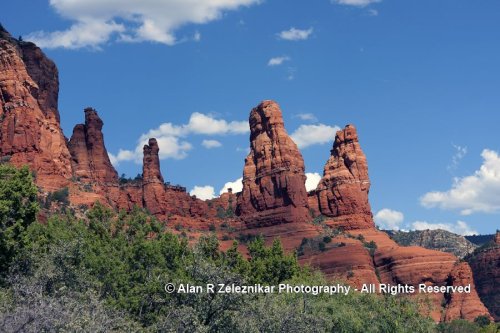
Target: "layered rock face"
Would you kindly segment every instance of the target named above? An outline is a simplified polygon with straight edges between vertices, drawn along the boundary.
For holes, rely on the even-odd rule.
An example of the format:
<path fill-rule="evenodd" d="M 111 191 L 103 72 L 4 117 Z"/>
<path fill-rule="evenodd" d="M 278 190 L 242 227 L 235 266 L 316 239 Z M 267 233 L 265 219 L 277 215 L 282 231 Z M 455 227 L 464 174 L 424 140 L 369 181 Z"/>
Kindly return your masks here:
<path fill-rule="evenodd" d="M 449 253 L 431 250 L 416 246 L 403 247 L 398 245 L 383 232 L 373 228 L 369 229 L 352 231 L 353 236 L 359 234 L 363 236 L 365 242 L 373 241 L 377 246 L 373 259 L 374 266 L 378 272 L 381 283 L 390 284 L 405 284 L 415 286 L 417 290 L 420 283 L 429 286 L 462 286 L 471 285 L 471 294 L 460 294 L 456 293 L 448 297 L 440 293 L 418 294 L 416 295 L 428 297 L 432 303 L 429 315 L 436 321 L 447 321 L 455 319 L 463 319 L 472 320 L 481 315 L 491 316 L 480 299 L 476 290 L 472 274 L 466 274 L 471 270 L 466 262 L 459 262 L 457 257 Z"/>
<path fill-rule="evenodd" d="M 337 132 L 331 154 L 324 168 L 323 177 L 318 185 L 316 191 L 318 199 L 319 208 L 322 214 L 332 218 L 335 225 L 347 230 L 369 228 L 374 226 L 370 205 L 368 199 L 368 195 L 370 187 L 370 181 L 368 175 L 368 169 L 366 157 L 360 147 L 356 128 L 352 125 L 348 125 L 342 130 Z"/>
<path fill-rule="evenodd" d="M 37 173 L 37 184 L 49 189 L 55 189 L 65 186 L 71 175 L 70 155 L 59 122 L 59 115 L 57 110 L 58 90 L 58 75 L 56 67 L 52 61 L 45 57 L 41 50 L 32 43 L 22 42 L 15 40 L 4 30 L 0 27 L 0 159 L 9 161 L 17 166 L 28 165 Z"/>
<path fill-rule="evenodd" d="M 104 139 L 102 131 L 103 123 L 95 110 L 91 108 L 85 108 L 85 124 L 77 124 L 74 128 L 71 138 L 68 144 L 72 159 L 72 166 L 75 177 L 85 182 L 93 182 L 101 184 L 105 184 L 109 183 L 116 184 L 118 181 L 118 175 L 111 163 L 104 143 Z"/>
<path fill-rule="evenodd" d="M 497 231 L 495 238 L 492 242 L 479 249 L 472 255 L 466 258 L 472 269 L 477 288 L 478 293 L 481 299 L 491 312 L 496 321 L 500 321 L 500 232 Z"/>
<path fill-rule="evenodd" d="M 304 161 L 301 154 L 296 145 L 285 130 L 281 111 L 279 105 L 273 101 L 264 101 L 251 111 L 249 120 L 251 133 L 250 138 L 250 154 L 246 157 L 243 175 L 243 189 L 241 194 L 238 198 L 237 214 L 242 217 L 248 227 L 258 227 L 295 222 L 304 222 L 309 220 L 307 194 L 305 187 Z"/>

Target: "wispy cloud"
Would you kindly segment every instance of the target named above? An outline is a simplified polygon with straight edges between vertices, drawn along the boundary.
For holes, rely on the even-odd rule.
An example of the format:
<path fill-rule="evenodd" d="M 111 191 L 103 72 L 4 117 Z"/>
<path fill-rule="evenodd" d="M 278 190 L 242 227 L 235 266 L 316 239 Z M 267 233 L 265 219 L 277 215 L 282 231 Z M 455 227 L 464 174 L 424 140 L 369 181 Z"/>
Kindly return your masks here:
<path fill-rule="evenodd" d="M 66 30 L 48 32 L 44 31 L 34 32 L 25 38 L 35 42 L 42 47 L 75 49 L 87 47 L 92 48 L 99 48 L 110 41 L 137 42 L 149 41 L 173 46 L 178 41 L 174 33 L 178 28 L 187 24 L 202 24 L 222 18 L 224 12 L 235 10 L 241 7 L 259 4 L 260 0 L 193 0 L 189 1 L 167 0 L 160 1 L 156 0 L 50 0 L 50 4 L 60 16 L 74 23 Z M 195 35 L 194 41 L 199 40 L 199 33 Z"/>
<path fill-rule="evenodd" d="M 369 5 L 373 3 L 377 3 L 383 1 L 381 0 L 331 0 L 333 4 L 334 3 L 344 5 L 354 6 L 359 7 L 364 7 Z"/>
<path fill-rule="evenodd" d="M 298 118 L 304 121 L 307 121 L 314 122 L 318 121 L 317 117 L 314 114 L 310 113 L 298 113 L 293 116 L 293 118 Z"/>
<path fill-rule="evenodd" d="M 216 140 L 206 140 L 206 139 L 202 141 L 202 146 L 203 146 L 208 149 L 217 148 L 222 147 L 222 143 Z"/>
<path fill-rule="evenodd" d="M 447 166 L 448 171 L 453 171 L 457 169 L 459 165 L 461 160 L 466 156 L 467 152 L 467 147 L 463 147 L 458 145 L 452 145 L 455 150 L 455 152 L 452 158 L 451 164 Z"/>
<path fill-rule="evenodd" d="M 307 40 L 313 32 L 313 28 L 312 27 L 308 29 L 297 29 L 293 27 L 290 28 L 290 29 L 282 31 L 281 32 L 277 34 L 278 38 L 285 40 L 292 41 Z"/>
<path fill-rule="evenodd" d="M 274 57 L 269 60 L 267 65 L 270 66 L 277 66 L 282 65 L 285 61 L 289 61 L 290 59 L 290 57 L 286 56 L 281 56 L 277 57 Z"/>

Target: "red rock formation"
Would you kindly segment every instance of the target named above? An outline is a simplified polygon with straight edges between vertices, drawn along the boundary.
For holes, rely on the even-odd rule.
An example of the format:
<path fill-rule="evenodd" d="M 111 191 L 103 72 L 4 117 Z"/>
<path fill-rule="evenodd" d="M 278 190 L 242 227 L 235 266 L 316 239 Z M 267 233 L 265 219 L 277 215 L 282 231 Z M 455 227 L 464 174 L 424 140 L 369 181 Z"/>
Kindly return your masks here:
<path fill-rule="evenodd" d="M 251 111 L 249 120 L 251 133 L 250 138 L 250 152 L 246 159 L 243 174 L 243 189 L 241 194 L 238 198 L 237 214 L 241 216 L 248 227 L 258 227 L 295 222 L 304 222 L 310 219 L 305 186 L 304 162 L 300 152 L 285 130 L 281 111 L 277 103 L 270 101 L 264 101 Z"/>
<path fill-rule="evenodd" d="M 223 193 L 217 198 L 215 198 L 209 201 L 209 204 L 211 208 L 211 212 L 209 213 L 213 216 L 233 217 L 235 214 L 236 205 L 237 201 L 237 194 L 234 194 L 230 187 L 227 192 Z"/>
<path fill-rule="evenodd" d="M 418 284 L 424 284 L 431 286 L 448 286 L 471 285 L 471 294 L 454 294 L 449 300 L 442 293 L 422 294 L 417 294 L 421 296 L 428 296 L 432 303 L 431 316 L 435 321 L 459 319 L 471 320 L 480 315 L 489 315 L 487 309 L 483 306 L 475 289 L 472 274 L 467 274 L 470 269 L 467 263 L 458 263 L 458 258 L 449 253 L 425 249 L 417 246 L 403 247 L 396 244 L 386 233 L 372 228 L 368 229 L 351 231 L 352 235 L 357 237 L 361 234 L 364 242 L 373 241 L 377 246 L 374 257 L 374 264 L 379 274 L 381 283 L 390 284 L 405 284 L 413 286 L 418 290 Z M 442 314 L 442 304 L 446 304 L 446 313 Z"/>
<path fill-rule="evenodd" d="M 143 152 L 143 203 L 145 208 L 149 210 L 152 214 L 157 215 L 165 216 L 167 210 L 164 204 L 166 199 L 165 196 L 166 191 L 163 176 L 161 175 L 159 159 L 158 152 L 159 154 L 159 148 L 156 139 L 149 139 L 148 145 L 144 145 Z M 171 208 L 178 208 L 182 207 L 182 203 L 181 205 Z"/>
<path fill-rule="evenodd" d="M 356 285 L 376 282 L 378 271 L 381 282 L 417 285 L 421 283 L 440 286 L 473 284 L 471 272 L 466 263 L 457 263 L 457 258 L 450 254 L 413 247 L 400 247 L 374 227 L 368 199 L 369 183 L 366 159 L 359 145 L 355 127 L 348 126 L 337 134 L 330 158 L 325 167 L 324 176 L 316 191 L 317 203 L 305 191 L 304 163 L 300 152 L 285 131 L 279 106 L 271 101 L 265 101 L 251 111 L 250 117 L 251 137 L 251 150 L 245 161 L 243 191 L 236 199 L 233 194 L 223 195 L 218 201 L 222 207 L 229 207 L 230 200 L 237 200 L 237 212 L 245 223 L 246 231 L 238 218 L 231 223 L 239 228 L 238 233 L 264 234 L 268 243 L 277 237 L 281 238 L 285 249 L 291 252 L 299 247 L 303 238 L 319 238 L 325 231 L 322 226 L 312 224 L 307 204 L 330 218 L 326 225 L 348 229 L 351 234 L 336 237 L 326 246 L 324 252 L 306 253 L 300 261 L 320 268 L 331 278 L 344 278 Z M 86 182 L 87 188 L 80 189 L 81 183 L 70 183 L 70 200 L 75 205 L 100 201 L 116 208 L 132 209 L 134 205 L 144 207 L 161 219 L 193 228 L 200 233 L 206 231 L 213 217 L 206 202 L 193 198 L 182 187 L 165 185 L 160 170 L 157 141 L 153 139 L 144 147 L 143 180 L 123 185 L 118 184 L 117 175 L 110 162 L 103 141 L 102 122 L 93 109 L 85 110 L 85 124 L 77 125 L 70 140 L 71 156 L 60 127 L 57 108 L 58 82 L 56 66 L 33 44 L 16 41 L 6 32 L 0 29 L 0 157 L 18 165 L 27 164 L 37 172 L 37 183 L 46 189 L 52 190 L 67 186 L 73 174 Z M 470 259 L 480 294 L 498 316 L 499 243 Z M 448 300 L 441 295 L 432 296 L 435 308 L 432 314 L 436 320 L 462 318 L 470 320 L 479 315 L 488 315 L 475 291 L 467 295 L 453 294 Z M 366 248 L 366 243 L 372 241 L 378 245 L 373 258 Z M 446 309 L 441 316 L 441 304 L 446 304 Z M 496 239 L 500 244 L 500 233 Z"/>
<path fill-rule="evenodd" d="M 52 61 L 45 57 L 41 50 L 32 43 L 16 41 L 4 30 L 0 27 L 0 159 L 7 160 L 18 166 L 28 164 L 37 174 L 37 183 L 48 189 L 55 189 L 66 186 L 71 175 L 70 157 L 62 131 L 60 127 L 57 109 L 58 87 L 58 77 L 57 70 Z"/>
<path fill-rule="evenodd" d="M 500 231 L 497 231 L 494 240 L 483 248 L 478 249 L 471 255 L 466 258 L 472 269 L 477 291 L 482 301 L 490 311 L 496 321 L 500 321 Z"/>
<path fill-rule="evenodd" d="M 321 270 L 328 279 L 346 281 L 353 285 L 357 288 L 361 288 L 363 284 L 378 284 L 379 282 L 371 255 L 359 240 L 343 236 L 333 237 L 330 243 L 326 244 L 326 248 L 323 252 L 311 253 L 307 253 L 299 258 L 299 262 Z"/>
<path fill-rule="evenodd" d="M 152 138 L 143 149 L 144 154 L 143 161 L 143 178 L 142 182 L 143 196 L 143 206 L 150 212 L 163 220 L 170 215 L 199 217 L 206 216 L 209 210 L 207 203 L 201 200 L 192 197 L 187 193 L 185 188 L 178 186 L 165 185 L 160 169 L 159 154 L 159 148 L 156 139 Z"/>
<path fill-rule="evenodd" d="M 102 184 L 112 183 L 116 184 L 118 181 L 118 175 L 111 163 L 104 143 L 104 139 L 102 131 L 103 123 L 95 110 L 91 108 L 85 108 L 85 124 L 79 124 L 74 127 L 73 134 L 68 144 L 69 150 L 72 157 L 72 164 L 74 176 L 83 181 Z"/>
<path fill-rule="evenodd" d="M 308 203 L 310 214 L 312 217 L 316 217 L 320 215 L 321 215 L 319 204 L 316 191 L 315 190 L 313 191 L 308 192 Z"/>
<path fill-rule="evenodd" d="M 325 166 L 323 176 L 316 190 L 320 210 L 322 214 L 332 218 L 332 224 L 347 230 L 369 228 L 374 226 L 370 205 L 368 199 L 370 184 L 366 157 L 360 147 L 355 126 L 347 125 L 345 129 L 337 132 L 332 150 L 331 155 Z"/>
<path fill-rule="evenodd" d="M 450 293 L 443 320 L 447 322 L 457 319 L 463 319 L 472 321 L 479 316 L 486 315 L 488 311 L 479 298 L 475 290 L 474 292 L 468 293 Z M 458 287 L 463 286 L 465 287 L 473 281 L 473 275 L 470 266 L 465 262 L 461 262 L 455 265 L 449 277 L 449 285 Z M 475 288 L 474 284 L 472 283 L 470 288 Z M 491 319 L 494 319 L 490 316 Z"/>
<path fill-rule="evenodd" d="M 149 139 L 148 144 L 143 147 L 143 184 L 154 183 L 159 183 L 163 184 L 164 180 L 160 170 L 159 153 L 159 147 L 155 138 Z"/>

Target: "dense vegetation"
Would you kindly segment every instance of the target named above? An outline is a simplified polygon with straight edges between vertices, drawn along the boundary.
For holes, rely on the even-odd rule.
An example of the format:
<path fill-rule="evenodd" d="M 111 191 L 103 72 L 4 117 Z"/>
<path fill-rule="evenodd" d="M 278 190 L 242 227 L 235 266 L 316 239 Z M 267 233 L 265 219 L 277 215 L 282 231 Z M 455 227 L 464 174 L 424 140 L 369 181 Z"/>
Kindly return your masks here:
<path fill-rule="evenodd" d="M 172 234 L 171 229 L 140 209 L 127 214 L 117 214 L 98 204 L 88 211 L 84 220 L 78 220 L 69 211 L 54 215 L 44 224 L 35 222 L 38 207 L 36 193 L 29 171 L 0 165 L 0 243 L 1 249 L 0 332 L 437 332 L 495 332 L 495 326 L 480 318 L 477 323 L 458 321 L 449 324 L 436 326 L 432 321 L 419 315 L 419 304 L 402 297 L 387 297 L 354 293 L 348 295 L 272 294 L 227 294 L 205 293 L 194 294 L 166 293 L 164 287 L 166 283 L 200 285 L 211 283 L 273 285 L 285 281 L 295 285 L 323 285 L 327 283 L 320 274 L 299 266 L 295 255 L 285 255 L 278 239 L 268 248 L 260 237 L 248 241 L 250 259 L 245 259 L 237 250 L 237 242 L 226 252 L 220 251 L 218 241 L 214 235 L 202 237 L 195 245 L 189 245 L 186 238 Z"/>

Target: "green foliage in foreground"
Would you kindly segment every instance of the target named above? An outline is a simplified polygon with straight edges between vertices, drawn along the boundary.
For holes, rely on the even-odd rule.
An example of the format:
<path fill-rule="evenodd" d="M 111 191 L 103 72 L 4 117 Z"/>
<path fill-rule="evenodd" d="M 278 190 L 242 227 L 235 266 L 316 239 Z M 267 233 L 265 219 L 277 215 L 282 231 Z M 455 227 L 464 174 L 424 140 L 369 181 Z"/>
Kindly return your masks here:
<path fill-rule="evenodd" d="M 37 195 L 37 189 L 32 180 L 32 175 L 27 167 L 17 169 L 9 165 L 0 163 L 0 282 L 5 276 L 5 274 L 15 253 L 19 250 L 19 242 L 22 234 L 31 223 L 35 221 L 38 210 Z"/>
<path fill-rule="evenodd" d="M 138 209 L 128 214 L 116 214 L 98 204 L 88 212 L 84 222 L 69 214 L 52 216 L 46 224 L 32 223 L 36 212 L 36 195 L 0 197 L 2 204 L 18 207 L 15 198 L 22 198 L 24 208 L 17 211 L 7 210 L 11 216 L 5 225 L 15 222 L 23 226 L 15 233 L 1 233 L 1 244 L 16 244 L 10 248 L 5 285 L 0 291 L 0 332 L 438 332 L 494 332 L 495 326 L 480 318 L 477 324 L 458 321 L 451 324 L 437 326 L 430 320 L 420 316 L 418 304 L 403 297 L 382 296 L 354 293 L 347 295 L 269 294 L 191 294 L 165 293 L 165 283 L 200 285 L 209 283 L 274 285 L 285 281 L 294 285 L 323 285 L 327 283 L 320 274 L 300 267 L 295 256 L 285 254 L 278 240 L 268 248 L 260 237 L 248 243 L 250 259 L 245 259 L 237 250 L 237 241 L 227 252 L 221 252 L 215 236 L 202 237 L 196 245 L 190 246 L 185 239 L 172 234 L 153 217 Z M 31 181 L 26 170 L 15 172 L 9 169 L 6 176 L 0 182 L 20 182 L 19 191 L 25 194 L 32 193 Z M 0 189 L 5 190 L 4 184 L 0 184 Z"/>

